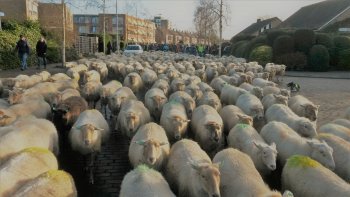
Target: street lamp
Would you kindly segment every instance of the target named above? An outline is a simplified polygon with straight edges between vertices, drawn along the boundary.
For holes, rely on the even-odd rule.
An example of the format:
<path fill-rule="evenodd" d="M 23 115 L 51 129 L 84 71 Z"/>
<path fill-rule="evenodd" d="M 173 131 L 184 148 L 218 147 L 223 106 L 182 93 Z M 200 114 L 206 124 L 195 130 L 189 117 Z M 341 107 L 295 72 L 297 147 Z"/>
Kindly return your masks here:
<path fill-rule="evenodd" d="M 6 15 L 2 12 L 0 12 L 0 30 L 2 30 L 1 21 L 1 17 Z"/>

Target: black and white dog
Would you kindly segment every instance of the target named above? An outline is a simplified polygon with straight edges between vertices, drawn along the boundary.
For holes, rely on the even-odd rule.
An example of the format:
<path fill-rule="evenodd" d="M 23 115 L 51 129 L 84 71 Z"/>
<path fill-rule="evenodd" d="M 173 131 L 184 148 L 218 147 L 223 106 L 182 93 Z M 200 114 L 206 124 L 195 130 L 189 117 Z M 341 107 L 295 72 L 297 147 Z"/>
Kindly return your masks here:
<path fill-rule="evenodd" d="M 293 82 L 288 83 L 287 86 L 288 87 L 289 87 L 291 92 L 298 92 L 300 89 L 300 85 L 292 81 Z"/>

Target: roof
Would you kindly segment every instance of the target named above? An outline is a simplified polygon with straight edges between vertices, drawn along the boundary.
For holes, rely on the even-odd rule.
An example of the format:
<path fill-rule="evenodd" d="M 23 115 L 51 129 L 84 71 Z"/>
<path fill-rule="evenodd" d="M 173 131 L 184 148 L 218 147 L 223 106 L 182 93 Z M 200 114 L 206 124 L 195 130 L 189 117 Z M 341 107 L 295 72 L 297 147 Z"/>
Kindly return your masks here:
<path fill-rule="evenodd" d="M 270 18 L 265 20 L 259 21 L 255 23 L 252 24 L 238 34 L 253 34 L 258 31 L 259 32 L 261 28 L 265 27 L 265 26 L 273 21 L 278 20 L 276 21 L 283 22 L 277 17 L 272 17 L 274 18 Z"/>
<path fill-rule="evenodd" d="M 277 27 L 282 28 L 301 28 L 314 29 L 318 29 L 325 25 L 335 17 L 344 11 L 348 9 L 350 12 L 350 0 L 327 0 L 317 3 L 303 7 L 284 21 L 284 22 Z"/>

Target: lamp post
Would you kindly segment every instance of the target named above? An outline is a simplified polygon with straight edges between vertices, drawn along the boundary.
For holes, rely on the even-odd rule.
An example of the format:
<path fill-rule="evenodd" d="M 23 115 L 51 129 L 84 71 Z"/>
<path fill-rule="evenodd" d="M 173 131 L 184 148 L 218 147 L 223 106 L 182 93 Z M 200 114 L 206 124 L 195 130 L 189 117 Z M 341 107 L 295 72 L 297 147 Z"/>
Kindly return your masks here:
<path fill-rule="evenodd" d="M 62 40 L 62 67 L 65 67 L 66 58 L 65 55 L 65 43 L 66 35 L 65 28 L 66 30 L 66 25 L 65 20 L 66 22 L 65 4 L 65 0 L 61 0 L 62 6 L 62 35 L 63 33 Z"/>
<path fill-rule="evenodd" d="M 117 30 L 116 35 L 116 37 L 117 41 L 116 39 L 117 45 L 117 53 L 119 54 L 120 47 L 119 40 L 119 28 L 118 13 L 118 0 L 116 0 L 116 32 Z"/>
<path fill-rule="evenodd" d="M 1 21 L 1 17 L 6 15 L 2 12 L 0 12 L 0 30 L 2 30 Z"/>

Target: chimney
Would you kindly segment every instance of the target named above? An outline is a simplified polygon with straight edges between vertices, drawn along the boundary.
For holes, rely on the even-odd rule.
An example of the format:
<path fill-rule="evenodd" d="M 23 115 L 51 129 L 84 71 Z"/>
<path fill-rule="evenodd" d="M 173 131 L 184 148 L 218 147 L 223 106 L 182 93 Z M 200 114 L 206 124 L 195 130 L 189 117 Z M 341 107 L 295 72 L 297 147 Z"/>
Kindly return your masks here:
<path fill-rule="evenodd" d="M 261 22 L 261 18 L 258 18 L 257 21 L 257 23 Z"/>

